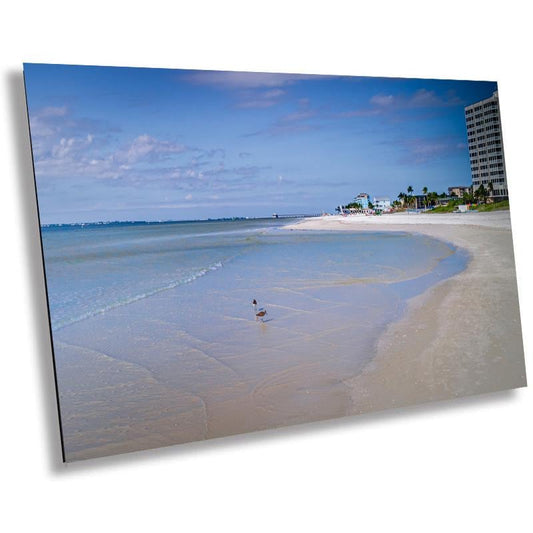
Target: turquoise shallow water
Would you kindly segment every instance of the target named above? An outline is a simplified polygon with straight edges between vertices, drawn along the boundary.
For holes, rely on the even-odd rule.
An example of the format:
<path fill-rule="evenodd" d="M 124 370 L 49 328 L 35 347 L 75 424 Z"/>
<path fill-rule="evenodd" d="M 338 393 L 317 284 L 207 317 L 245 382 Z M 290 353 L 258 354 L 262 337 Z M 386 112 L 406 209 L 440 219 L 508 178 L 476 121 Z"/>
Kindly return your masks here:
<path fill-rule="evenodd" d="M 68 458 L 84 458 L 350 414 L 350 395 L 345 381 L 359 373 L 374 356 L 376 343 L 388 324 L 402 314 L 408 299 L 465 268 L 468 257 L 449 244 L 425 236 L 399 233 L 303 232 L 285 230 L 279 220 L 207 222 L 132 226 L 45 228 L 43 238 L 64 440 Z M 268 311 L 264 322 L 256 322 L 251 300 L 255 298 Z"/>
<path fill-rule="evenodd" d="M 204 276 L 231 265 L 232 272 L 239 277 L 239 269 L 255 278 L 258 288 L 269 279 L 275 279 L 282 283 L 301 285 L 305 283 L 345 283 L 355 279 L 367 283 L 373 281 L 396 281 L 429 272 L 443 256 L 450 253 L 446 246 L 434 240 L 402 234 L 360 234 L 354 237 L 338 233 L 311 234 L 280 231 L 284 223 L 274 220 L 237 221 L 136 225 L 131 224 L 47 227 L 43 229 L 43 241 L 53 330 L 66 325 L 179 286 L 192 283 Z"/>
<path fill-rule="evenodd" d="M 127 224 L 51 226 L 42 229 L 43 244 L 53 330 L 60 327 L 111 309 L 193 281 L 221 267 L 248 247 L 247 235 L 279 225 L 277 221 L 259 221 L 162 223 L 158 224 Z"/>

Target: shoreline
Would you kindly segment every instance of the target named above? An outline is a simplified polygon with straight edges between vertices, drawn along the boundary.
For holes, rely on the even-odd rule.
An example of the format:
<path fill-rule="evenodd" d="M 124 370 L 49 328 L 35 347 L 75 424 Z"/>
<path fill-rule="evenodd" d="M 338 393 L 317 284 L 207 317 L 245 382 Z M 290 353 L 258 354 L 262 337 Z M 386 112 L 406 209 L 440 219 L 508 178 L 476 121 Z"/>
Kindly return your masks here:
<path fill-rule="evenodd" d="M 289 230 L 329 231 L 402 231 L 424 234 L 453 244 L 468 251 L 470 258 L 465 270 L 436 284 L 420 295 L 411 299 L 403 316 L 388 326 L 376 342 L 376 355 L 360 374 L 345 382 L 351 389 L 352 415 L 378 410 L 526 386 L 526 379 L 509 211 L 489 213 L 439 214 L 396 214 L 377 217 L 354 216 L 350 217 L 335 216 L 307 219 L 285 227 Z"/>
<path fill-rule="evenodd" d="M 523 386 L 525 382 L 509 214 L 480 216 L 420 215 L 371 217 L 330 217 L 307 219 L 283 228 L 302 230 L 396 231 L 428 235 L 470 254 L 466 269 L 449 278 L 444 270 L 432 268 L 432 280 L 405 303 L 402 299 L 402 312 L 376 323 L 382 315 L 368 307 L 368 299 L 354 302 L 352 292 L 329 285 L 312 287 L 284 286 L 277 277 L 258 276 L 258 269 L 269 268 L 273 250 L 266 248 L 235 270 L 221 269 L 200 279 L 197 286 L 185 285 L 128 304 L 70 325 L 54 333 L 64 439 L 67 461 L 84 459 L 328 419 L 423 402 Z M 245 306 L 252 294 L 272 312 L 273 321 L 259 325 Z M 275 269 L 292 267 L 294 280 L 300 281 L 308 259 L 297 260 L 286 251 Z M 401 247 L 386 246 L 380 253 L 395 267 L 401 264 L 390 251 L 401 256 L 418 252 L 405 244 Z M 505 323 L 490 323 L 491 308 L 501 305 Z M 359 251 L 357 238 L 346 233 L 341 241 L 350 243 L 351 254 Z M 512 357 L 503 358 L 501 340 L 505 339 Z M 357 337 L 358 327 L 374 329 L 367 336 Z M 211 306 L 196 305 L 203 295 L 209 295 Z M 319 264 L 314 273 L 328 273 L 328 263 Z M 475 342 L 466 344 L 463 326 Z M 338 239 L 328 253 L 338 254 Z M 383 293 L 380 306 L 392 303 Z M 351 267 L 351 256 L 345 254 L 345 267 Z M 475 291 L 474 297 L 462 298 L 467 291 Z M 499 293 L 486 289 L 498 283 Z"/>

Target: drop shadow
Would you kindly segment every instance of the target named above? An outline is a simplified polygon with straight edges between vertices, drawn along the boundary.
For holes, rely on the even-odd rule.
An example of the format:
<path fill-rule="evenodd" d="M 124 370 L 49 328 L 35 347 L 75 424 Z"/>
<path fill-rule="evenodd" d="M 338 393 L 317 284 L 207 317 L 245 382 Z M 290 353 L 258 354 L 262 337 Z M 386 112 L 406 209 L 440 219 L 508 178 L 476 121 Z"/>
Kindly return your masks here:
<path fill-rule="evenodd" d="M 30 143 L 22 65 L 20 70 L 8 71 L 4 80 L 8 88 L 9 108 L 8 121 L 16 148 L 15 160 L 16 164 L 15 173 L 12 177 L 16 182 L 18 208 L 21 215 L 22 232 L 25 240 L 20 243 L 25 260 L 25 274 L 30 290 L 30 333 L 35 339 L 36 351 L 33 355 L 40 374 L 40 386 L 39 395 L 45 421 L 46 438 L 44 442 L 52 471 L 60 471 L 63 467 L 59 420 L 48 314 L 38 215 Z"/>

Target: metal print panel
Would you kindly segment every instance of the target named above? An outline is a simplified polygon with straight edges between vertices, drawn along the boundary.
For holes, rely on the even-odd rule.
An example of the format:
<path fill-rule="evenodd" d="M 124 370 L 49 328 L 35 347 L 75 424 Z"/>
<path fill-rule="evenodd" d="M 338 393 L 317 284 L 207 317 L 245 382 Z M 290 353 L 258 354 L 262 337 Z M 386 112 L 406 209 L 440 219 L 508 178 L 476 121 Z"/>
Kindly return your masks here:
<path fill-rule="evenodd" d="M 493 82 L 202 71 L 26 64 L 24 69 L 64 456 L 66 462 L 517 387 L 526 385 L 497 85 Z"/>

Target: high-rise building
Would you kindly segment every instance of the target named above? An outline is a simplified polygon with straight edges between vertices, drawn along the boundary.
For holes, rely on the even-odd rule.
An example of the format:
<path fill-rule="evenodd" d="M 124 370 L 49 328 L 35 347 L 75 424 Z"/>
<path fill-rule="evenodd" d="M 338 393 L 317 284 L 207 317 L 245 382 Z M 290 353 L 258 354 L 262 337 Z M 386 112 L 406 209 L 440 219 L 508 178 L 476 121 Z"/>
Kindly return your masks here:
<path fill-rule="evenodd" d="M 501 132 L 501 124 L 497 91 L 489 98 L 465 107 L 465 113 L 472 180 L 472 189 L 474 193 L 482 183 L 492 200 L 501 200 L 508 197 L 507 181 Z"/>

